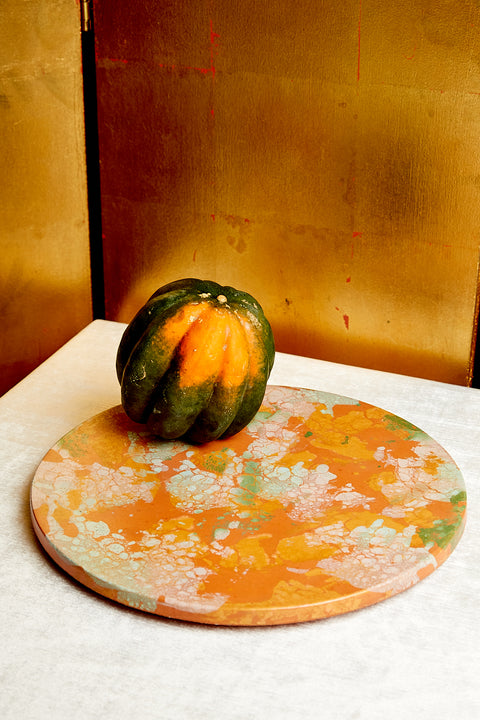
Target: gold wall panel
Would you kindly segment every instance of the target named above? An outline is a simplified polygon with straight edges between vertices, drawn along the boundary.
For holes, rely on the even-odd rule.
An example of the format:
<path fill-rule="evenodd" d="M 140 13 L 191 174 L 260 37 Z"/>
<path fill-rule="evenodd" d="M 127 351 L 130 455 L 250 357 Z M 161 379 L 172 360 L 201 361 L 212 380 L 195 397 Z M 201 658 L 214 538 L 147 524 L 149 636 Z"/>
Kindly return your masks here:
<path fill-rule="evenodd" d="M 75 0 L 24 1 L 4 0 L 0 6 L 0 154 L 2 171 L 0 175 L 0 296 L 2 327 L 0 338 L 0 394 L 29 372 L 92 319 L 83 115 L 80 21 L 79 7 Z"/>
<path fill-rule="evenodd" d="M 480 10 L 475 0 L 402 2 L 351 0 L 343 2 L 274 0 L 270 3 L 184 0 L 169 3 L 96 0 L 94 7 L 96 44 L 106 301 L 107 318 L 128 321 L 156 287 L 183 276 L 203 277 L 248 290 L 261 302 L 273 326 L 278 350 L 462 384 L 471 381 L 480 243 Z"/>

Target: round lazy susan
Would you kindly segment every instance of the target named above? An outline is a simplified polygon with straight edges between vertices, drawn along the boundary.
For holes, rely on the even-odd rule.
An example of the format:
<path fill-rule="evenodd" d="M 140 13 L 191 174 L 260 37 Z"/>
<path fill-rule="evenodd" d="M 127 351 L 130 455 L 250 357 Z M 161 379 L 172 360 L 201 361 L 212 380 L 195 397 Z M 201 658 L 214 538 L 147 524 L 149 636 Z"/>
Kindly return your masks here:
<path fill-rule="evenodd" d="M 32 519 L 38 539 L 57 564 L 78 581 L 102 595 L 126 605 L 166 617 L 221 625 L 270 625 L 313 620 L 361 608 L 405 590 L 435 570 L 452 552 L 462 533 L 466 515 L 465 487 L 460 471 L 445 450 L 421 430 L 395 415 L 360 401 L 313 390 L 268 386 L 262 407 L 248 427 L 231 438 L 197 446 L 178 441 L 164 442 L 146 433 L 144 427 L 129 420 L 120 405 L 95 416 L 68 433 L 51 448 L 37 469 L 31 488 Z"/>

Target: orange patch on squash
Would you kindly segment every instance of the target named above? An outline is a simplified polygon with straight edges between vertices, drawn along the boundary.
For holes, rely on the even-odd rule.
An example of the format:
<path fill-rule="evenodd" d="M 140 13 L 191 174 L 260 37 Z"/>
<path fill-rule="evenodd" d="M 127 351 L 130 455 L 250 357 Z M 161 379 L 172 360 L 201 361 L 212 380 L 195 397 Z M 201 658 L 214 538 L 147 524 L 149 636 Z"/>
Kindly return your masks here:
<path fill-rule="evenodd" d="M 198 319 L 208 311 L 209 304 L 205 302 L 188 304 L 183 307 L 163 324 L 156 339 L 162 347 L 167 346 L 173 349 L 178 346 L 184 336 Z"/>
<path fill-rule="evenodd" d="M 181 341 L 179 351 L 181 359 L 179 370 L 179 387 L 192 387 L 202 385 L 210 379 L 219 376 L 222 365 L 227 331 L 227 315 L 213 307 L 211 311 L 205 312 L 193 322 Z"/>
<path fill-rule="evenodd" d="M 240 386 L 244 381 L 249 369 L 249 351 L 248 342 L 243 329 L 235 316 L 231 316 L 227 327 L 226 344 L 224 348 L 223 362 L 219 377 L 223 387 L 232 388 Z"/>

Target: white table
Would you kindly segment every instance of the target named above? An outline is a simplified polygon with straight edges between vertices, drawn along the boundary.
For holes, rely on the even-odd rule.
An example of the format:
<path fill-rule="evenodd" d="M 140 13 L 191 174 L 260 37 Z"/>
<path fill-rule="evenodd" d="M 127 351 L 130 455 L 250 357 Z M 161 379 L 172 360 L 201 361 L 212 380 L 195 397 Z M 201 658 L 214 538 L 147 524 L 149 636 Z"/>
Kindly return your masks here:
<path fill-rule="evenodd" d="M 373 720 L 384 718 L 473 720 L 480 716 L 480 626 L 480 390 L 279 354 L 271 378 L 271 383 L 316 388 L 372 403 L 412 422 L 437 440 L 451 454 L 463 473 L 469 495 L 467 528 L 456 550 L 438 570 L 402 594 L 360 611 L 310 623 L 266 628 L 228 628 L 177 622 L 131 610 L 88 591 L 57 568 L 42 551 L 30 524 L 29 491 L 33 474 L 46 451 L 65 433 L 87 418 L 121 401 L 114 369 L 116 350 L 125 325 L 104 321 L 94 321 L 0 400 L 1 573 L 0 577 L 1 661 L 0 717 L 4 720 L 109 719 L 170 720 L 255 720 L 263 718 Z"/>

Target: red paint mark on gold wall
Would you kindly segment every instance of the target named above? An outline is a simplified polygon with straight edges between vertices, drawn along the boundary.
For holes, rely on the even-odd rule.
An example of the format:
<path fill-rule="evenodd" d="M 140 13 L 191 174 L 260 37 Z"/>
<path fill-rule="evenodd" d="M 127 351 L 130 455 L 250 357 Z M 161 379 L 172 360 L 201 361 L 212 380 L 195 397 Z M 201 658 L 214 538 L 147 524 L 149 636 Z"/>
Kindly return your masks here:
<path fill-rule="evenodd" d="M 344 313 L 345 314 L 342 314 L 344 324 L 346 329 L 349 330 L 350 318 L 348 314 Z M 340 307 L 336 306 L 335 305 L 335 309 L 339 312 L 341 312 Z"/>
<path fill-rule="evenodd" d="M 209 25 L 209 44 L 210 48 L 209 53 L 209 65 L 205 66 L 190 66 L 184 65 L 180 66 L 175 64 L 158 63 L 158 67 L 172 72 L 176 71 L 180 72 L 185 71 L 194 71 L 200 73 L 205 76 L 210 75 L 214 79 L 216 74 L 215 59 L 219 49 L 218 44 L 219 34 L 213 31 L 213 22 L 210 18 Z M 122 62 L 126 64 L 127 60 L 112 58 L 111 57 L 110 62 Z"/>
<path fill-rule="evenodd" d="M 213 27 L 213 22 L 210 18 L 210 71 L 212 74 L 212 78 L 214 78 L 216 70 L 214 60 L 216 55 L 218 51 L 218 41 L 219 37 L 220 37 L 218 33 L 214 32 Z"/>
<path fill-rule="evenodd" d="M 361 32 L 362 10 L 362 0 L 359 0 L 358 26 L 358 35 L 357 58 L 357 83 L 360 79 L 360 70 L 361 48 Z"/>

